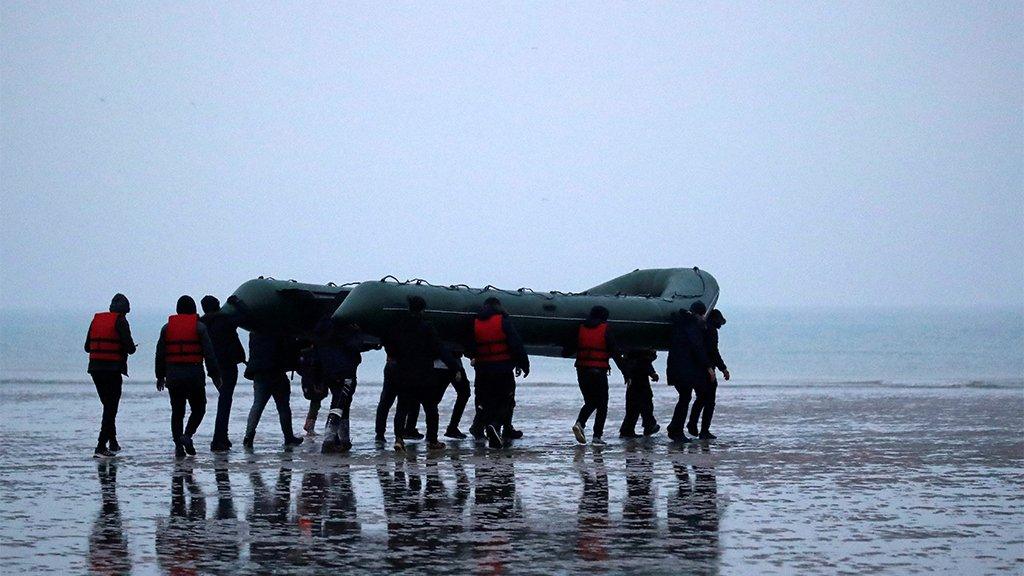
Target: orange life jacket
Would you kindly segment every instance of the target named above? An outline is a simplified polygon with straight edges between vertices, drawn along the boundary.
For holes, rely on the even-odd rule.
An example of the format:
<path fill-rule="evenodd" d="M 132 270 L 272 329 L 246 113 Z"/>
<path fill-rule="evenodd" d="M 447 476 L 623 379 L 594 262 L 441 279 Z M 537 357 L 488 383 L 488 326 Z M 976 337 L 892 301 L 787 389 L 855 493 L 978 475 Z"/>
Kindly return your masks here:
<path fill-rule="evenodd" d="M 203 353 L 197 327 L 198 319 L 198 314 L 177 314 L 169 317 L 165 335 L 165 358 L 168 363 L 177 364 L 201 364 L 203 360 Z"/>
<path fill-rule="evenodd" d="M 579 368 L 595 368 L 607 370 L 610 368 L 609 360 L 610 356 L 607 346 L 606 339 L 607 323 L 603 322 L 591 328 L 581 323 L 578 335 L 578 348 L 575 366 Z"/>
<path fill-rule="evenodd" d="M 477 318 L 474 321 L 474 335 L 476 346 L 476 362 L 497 362 L 508 361 L 512 359 L 506 335 L 502 326 L 503 318 L 501 314 L 494 314 L 485 320 Z"/>
<path fill-rule="evenodd" d="M 122 353 L 122 344 L 120 336 L 116 329 L 116 321 L 121 314 L 117 312 L 101 312 L 95 314 L 88 333 L 89 345 L 89 360 L 121 362 L 124 357 Z"/>

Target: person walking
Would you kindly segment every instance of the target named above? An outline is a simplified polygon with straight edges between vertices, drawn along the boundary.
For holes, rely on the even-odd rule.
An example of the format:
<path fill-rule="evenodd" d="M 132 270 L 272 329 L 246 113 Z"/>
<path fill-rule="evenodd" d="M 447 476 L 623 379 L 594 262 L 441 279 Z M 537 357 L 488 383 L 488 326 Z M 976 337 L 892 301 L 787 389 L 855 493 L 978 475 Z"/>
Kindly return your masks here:
<path fill-rule="evenodd" d="M 210 446 L 211 451 L 216 452 L 228 451 L 232 445 L 228 435 L 228 430 L 234 390 L 238 379 L 238 364 L 246 362 L 246 354 L 238 335 L 238 326 L 233 320 L 220 312 L 220 301 L 212 295 L 205 295 L 200 302 L 204 313 L 199 320 L 205 327 L 212 343 L 220 372 L 221 385 L 218 391 L 218 398 L 213 437 Z"/>
<path fill-rule="evenodd" d="M 563 356 L 575 356 L 578 382 L 584 401 L 577 418 L 571 429 L 578 443 L 586 444 L 585 427 L 591 414 L 595 415 L 591 444 L 604 445 L 603 430 L 607 414 L 608 402 L 608 376 L 611 369 L 609 360 L 613 360 L 622 371 L 622 358 L 608 323 L 609 311 L 603 306 L 594 306 L 585 320 L 579 325 L 576 336 L 563 350 Z"/>
<path fill-rule="evenodd" d="M 625 369 L 624 373 L 626 381 L 625 404 L 625 415 L 619 431 L 620 438 L 639 438 L 634 429 L 638 419 L 642 420 L 643 432 L 644 437 L 657 433 L 660 429 L 654 414 L 653 401 L 653 393 L 650 382 L 659 380 L 659 376 L 654 367 L 653 362 L 657 357 L 654 349 L 630 350 L 623 357 Z"/>
<path fill-rule="evenodd" d="M 273 398 L 279 417 L 280 425 L 286 448 L 302 444 L 303 438 L 294 436 L 290 403 L 290 382 L 286 373 L 297 365 L 297 346 L 293 339 L 270 330 L 256 329 L 250 331 L 249 344 L 249 360 L 244 376 L 253 381 L 254 391 L 253 404 L 249 412 L 243 446 L 248 450 L 253 449 L 256 430 L 264 410 L 269 401 Z"/>
<path fill-rule="evenodd" d="M 690 412 L 687 431 L 702 440 L 709 440 L 717 438 L 710 431 L 710 426 L 714 412 L 718 385 L 717 377 L 703 383 L 695 388 L 696 398 Z M 711 364 L 720 371 L 727 382 L 730 378 L 730 373 L 719 351 L 719 330 L 727 321 L 719 309 L 712 309 L 708 315 L 705 331 L 705 347 Z M 700 422 L 700 428 L 698 431 L 698 418 Z"/>
<path fill-rule="evenodd" d="M 474 391 L 477 412 L 474 424 L 470 431 L 477 439 L 486 435 L 490 448 L 502 448 L 503 436 L 510 438 L 520 435 L 510 426 L 515 402 L 515 380 L 517 376 L 527 377 L 530 370 L 529 359 L 518 333 L 498 298 L 489 296 L 473 321 L 471 336 L 467 338 L 466 355 L 470 357 L 475 371 Z"/>
<path fill-rule="evenodd" d="M 123 376 L 128 376 L 127 357 L 136 351 L 136 346 L 132 338 L 129 323 L 126 316 L 130 311 L 130 303 L 127 297 L 119 293 L 113 296 L 107 312 L 99 312 L 95 314 L 88 330 L 84 348 L 89 355 L 88 372 L 92 378 L 103 409 L 98 439 L 94 452 L 95 458 L 109 458 L 122 449 L 117 440 L 116 419 L 122 390 Z"/>
<path fill-rule="evenodd" d="M 221 387 L 218 365 L 212 342 L 205 325 L 199 322 L 195 301 L 190 296 L 184 295 L 177 300 L 176 314 L 170 316 L 167 323 L 162 327 L 156 348 L 155 371 L 158 392 L 167 389 L 171 405 L 171 430 L 177 458 L 196 455 L 193 438 L 205 414 L 206 407 L 204 361 L 207 372 L 217 388 Z M 186 405 L 191 409 L 188 421 L 183 427 Z"/>
<path fill-rule="evenodd" d="M 675 388 L 679 396 L 667 432 L 670 439 L 681 442 L 689 442 L 684 432 L 689 404 L 693 389 L 714 379 L 714 371 L 705 346 L 705 325 L 703 316 L 707 310 L 703 302 L 697 301 L 691 305 L 689 310 L 681 309 L 673 315 L 666 374 L 667 383 Z"/>

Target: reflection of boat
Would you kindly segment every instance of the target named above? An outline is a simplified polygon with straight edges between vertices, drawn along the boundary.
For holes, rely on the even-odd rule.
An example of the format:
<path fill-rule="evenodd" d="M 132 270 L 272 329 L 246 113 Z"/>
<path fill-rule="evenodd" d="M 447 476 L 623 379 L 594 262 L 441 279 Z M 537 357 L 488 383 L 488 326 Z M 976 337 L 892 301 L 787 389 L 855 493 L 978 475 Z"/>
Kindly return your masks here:
<path fill-rule="evenodd" d="M 459 342 L 468 329 L 469 321 L 489 297 L 498 297 L 513 320 L 525 343 L 533 353 L 557 355 L 557 349 L 573 335 L 577 325 L 595 304 L 607 307 L 617 338 L 624 347 L 667 349 L 670 315 L 700 299 L 711 309 L 719 296 L 718 284 L 710 274 L 698 268 L 637 270 L 579 293 L 539 292 L 528 289 L 504 290 L 493 287 L 473 288 L 464 285 L 438 286 L 419 280 L 400 282 L 390 277 L 380 280 L 340 286 L 303 284 L 261 278 L 244 283 L 228 301 L 225 311 L 240 314 L 240 325 L 248 329 L 264 327 L 298 333 L 307 332 L 319 317 L 332 311 L 337 321 L 358 323 L 368 334 L 378 336 L 406 309 L 408 298 L 417 294 L 428 302 L 425 314 L 446 341 Z"/>

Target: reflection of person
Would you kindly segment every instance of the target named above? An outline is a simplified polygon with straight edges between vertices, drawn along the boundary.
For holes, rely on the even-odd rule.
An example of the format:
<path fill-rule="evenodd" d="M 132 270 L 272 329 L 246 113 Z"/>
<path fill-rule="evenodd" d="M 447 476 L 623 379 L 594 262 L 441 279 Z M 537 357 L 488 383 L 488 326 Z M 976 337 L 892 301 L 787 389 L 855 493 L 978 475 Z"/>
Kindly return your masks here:
<path fill-rule="evenodd" d="M 625 464 L 627 494 L 623 504 L 623 510 L 622 515 L 627 533 L 632 537 L 646 540 L 646 531 L 656 528 L 657 520 L 657 515 L 655 507 L 655 492 L 653 484 L 654 469 L 652 460 L 643 450 L 627 449 Z"/>
<path fill-rule="evenodd" d="M 205 499 L 195 482 L 191 468 L 176 468 L 172 478 L 169 517 L 158 519 L 155 543 L 157 562 L 163 571 L 172 574 L 191 574 L 203 572 L 203 556 L 206 552 L 207 537 L 205 533 L 206 508 Z M 186 499 L 185 492 L 187 488 L 190 498 Z"/>
<path fill-rule="evenodd" d="M 676 462 L 673 466 L 678 486 L 675 492 L 669 494 L 667 504 L 668 530 L 680 543 L 687 545 L 687 559 L 694 563 L 690 573 L 699 574 L 715 574 L 719 573 L 720 549 L 718 532 L 719 528 L 718 495 L 716 478 L 712 464 L 697 464 L 693 465 L 694 479 L 692 486 L 689 472 L 686 464 Z M 702 452 L 709 453 L 708 446 L 702 446 Z"/>
<path fill-rule="evenodd" d="M 228 564 L 235 562 L 240 558 L 243 541 L 230 483 L 230 477 L 226 459 L 219 457 L 215 457 L 214 470 L 217 493 L 217 503 L 213 513 L 212 520 L 207 523 L 207 532 L 209 536 L 206 546 L 206 556 L 215 563 Z"/>
<path fill-rule="evenodd" d="M 129 574 L 133 570 L 116 491 L 116 478 L 117 466 L 114 461 L 100 461 L 97 467 L 101 493 L 101 509 L 94 523 L 89 539 L 89 562 L 90 572 L 94 574 L 109 575 Z"/>
<path fill-rule="evenodd" d="M 297 551 L 298 543 L 293 532 L 297 528 L 289 520 L 291 497 L 291 469 L 283 465 L 278 472 L 276 483 L 272 490 L 268 488 L 259 470 L 250 471 L 250 481 L 253 491 L 253 502 L 248 514 L 250 538 L 250 559 L 258 565 L 261 572 L 270 572 L 282 564 L 289 565 Z"/>
<path fill-rule="evenodd" d="M 601 454 L 594 453 L 592 466 L 587 467 L 583 461 L 583 453 L 578 450 L 576 459 L 577 467 L 584 486 L 577 511 L 578 529 L 576 551 L 580 558 L 587 561 L 603 561 L 609 558 L 606 541 L 609 530 L 609 488 L 607 471 Z"/>
<path fill-rule="evenodd" d="M 505 458 L 483 461 L 477 465 L 475 475 L 476 483 L 474 503 L 471 513 L 473 531 L 475 535 L 474 544 L 475 572 L 497 574 L 505 572 L 505 562 L 513 556 L 513 545 L 514 533 L 522 527 L 522 510 L 516 494 L 514 460 Z"/>

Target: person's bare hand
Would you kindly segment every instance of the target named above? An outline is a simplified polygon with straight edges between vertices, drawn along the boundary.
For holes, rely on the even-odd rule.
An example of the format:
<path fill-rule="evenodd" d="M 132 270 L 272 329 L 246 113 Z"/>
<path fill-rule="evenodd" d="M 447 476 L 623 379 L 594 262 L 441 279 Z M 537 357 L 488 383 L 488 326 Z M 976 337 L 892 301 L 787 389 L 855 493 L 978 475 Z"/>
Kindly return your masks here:
<path fill-rule="evenodd" d="M 157 380 L 156 385 L 156 389 L 161 392 L 164 391 L 165 387 L 165 382 L 163 378 Z"/>
<path fill-rule="evenodd" d="M 727 370 L 723 370 L 723 376 L 726 381 L 730 380 L 730 374 L 729 370 L 725 369 Z"/>
<path fill-rule="evenodd" d="M 659 374 L 657 373 L 653 373 L 651 376 L 651 380 L 655 382 L 658 382 L 660 378 Z"/>

